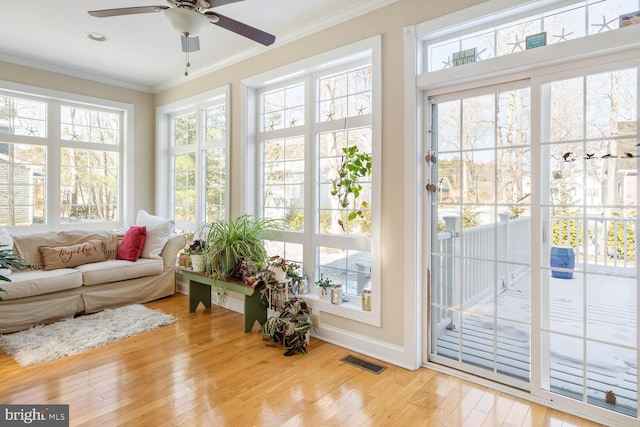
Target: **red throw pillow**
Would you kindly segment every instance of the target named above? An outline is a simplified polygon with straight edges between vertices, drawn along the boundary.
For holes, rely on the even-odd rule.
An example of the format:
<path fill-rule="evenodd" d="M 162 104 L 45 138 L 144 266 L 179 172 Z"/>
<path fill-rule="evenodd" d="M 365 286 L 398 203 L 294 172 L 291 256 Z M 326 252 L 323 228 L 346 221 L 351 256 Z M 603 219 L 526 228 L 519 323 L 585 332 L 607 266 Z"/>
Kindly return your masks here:
<path fill-rule="evenodd" d="M 135 262 L 140 256 L 146 240 L 146 226 L 131 226 L 124 236 L 117 253 L 116 259 L 126 260 Z"/>

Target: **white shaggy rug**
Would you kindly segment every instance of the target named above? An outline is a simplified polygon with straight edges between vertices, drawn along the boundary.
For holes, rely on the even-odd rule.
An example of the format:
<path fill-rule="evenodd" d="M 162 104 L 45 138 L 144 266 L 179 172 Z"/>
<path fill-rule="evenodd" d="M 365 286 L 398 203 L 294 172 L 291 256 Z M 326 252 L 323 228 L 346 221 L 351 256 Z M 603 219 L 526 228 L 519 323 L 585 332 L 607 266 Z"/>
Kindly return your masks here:
<path fill-rule="evenodd" d="M 20 365 L 25 366 L 39 364 L 82 352 L 112 342 L 176 322 L 175 317 L 157 310 L 153 310 L 138 304 L 112 309 L 107 309 L 97 313 L 64 320 L 48 325 L 40 325 L 24 331 L 4 335 L 0 335 L 0 344 L 6 353 L 14 357 Z"/>

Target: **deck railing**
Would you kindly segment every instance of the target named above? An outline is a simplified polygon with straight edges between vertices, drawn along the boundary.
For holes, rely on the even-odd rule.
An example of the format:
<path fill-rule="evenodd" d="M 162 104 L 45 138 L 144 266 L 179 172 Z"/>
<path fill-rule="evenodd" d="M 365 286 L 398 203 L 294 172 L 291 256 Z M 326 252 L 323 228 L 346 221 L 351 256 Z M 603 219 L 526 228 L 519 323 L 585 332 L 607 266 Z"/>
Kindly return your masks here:
<path fill-rule="evenodd" d="M 467 309 L 493 293 L 495 289 L 507 289 L 528 272 L 530 264 L 530 217 L 511 219 L 508 213 L 500 214 L 498 223 L 462 229 L 459 215 L 444 216 L 445 227 L 438 235 L 433 249 L 431 287 L 431 303 L 438 309 L 433 310 L 434 320 L 443 326 L 456 327 L 457 317 L 450 312 Z M 574 248 L 577 269 L 586 263 L 588 269 L 609 268 L 634 268 L 636 259 L 635 236 L 636 219 L 616 217 L 588 217 L 584 219 L 561 216 L 551 216 L 550 221 L 552 229 L 550 246 L 568 246 Z"/>
<path fill-rule="evenodd" d="M 553 239 L 552 246 L 564 246 L 573 248 L 576 256 L 576 265 L 587 264 L 590 269 L 597 269 L 601 267 L 612 268 L 629 268 L 635 266 L 636 255 L 635 232 L 637 218 L 609 217 L 586 217 L 585 219 L 562 216 L 551 216 L 551 223 Z"/>
<path fill-rule="evenodd" d="M 509 213 L 500 214 L 500 221 L 495 224 L 489 224 L 468 228 L 461 230 L 460 217 L 454 215 L 444 216 L 445 228 L 438 235 L 436 253 L 433 260 L 434 267 L 432 271 L 432 303 L 442 308 L 436 316 L 438 322 L 457 323 L 444 307 L 456 310 L 464 309 L 473 305 L 492 293 L 495 285 L 506 288 L 515 282 L 519 276 L 527 271 L 529 263 L 530 231 L 530 219 L 526 218 L 511 220 Z M 461 259 L 465 268 L 460 268 Z M 500 262 L 494 264 L 494 258 Z"/>

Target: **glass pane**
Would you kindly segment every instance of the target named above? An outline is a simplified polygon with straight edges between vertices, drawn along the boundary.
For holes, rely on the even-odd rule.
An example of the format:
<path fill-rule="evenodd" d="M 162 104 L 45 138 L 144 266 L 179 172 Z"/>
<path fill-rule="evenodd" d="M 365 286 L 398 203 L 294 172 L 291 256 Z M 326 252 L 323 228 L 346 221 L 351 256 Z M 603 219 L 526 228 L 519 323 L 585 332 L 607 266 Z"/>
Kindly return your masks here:
<path fill-rule="evenodd" d="M 595 342 L 587 342 L 587 395 L 589 403 L 635 417 L 637 412 L 637 370 L 632 368 L 637 365 L 637 352 L 631 349 Z M 617 379 L 613 384 L 611 378 Z"/>
<path fill-rule="evenodd" d="M 288 229 L 294 231 L 302 231 L 304 224 L 304 194 L 305 172 L 304 152 L 305 148 L 304 137 L 294 137 L 282 139 L 265 141 L 263 145 L 264 170 L 263 175 L 263 203 L 264 209 L 271 209 L 269 214 L 273 217 L 279 213 L 281 219 L 285 220 Z M 273 208 L 284 208 L 288 209 L 273 210 Z"/>
<path fill-rule="evenodd" d="M 548 340 L 549 346 L 550 378 L 550 391 L 578 400 L 583 400 L 584 362 L 584 344 L 583 340 L 559 334 L 543 332 L 543 340 Z"/>
<path fill-rule="evenodd" d="M 226 180 L 225 170 L 226 166 L 226 161 L 225 150 L 221 148 L 205 150 L 205 159 L 206 163 L 205 176 L 206 189 L 205 216 L 205 222 L 211 222 L 220 219 L 224 219 L 226 214 L 225 210 L 226 196 L 225 198 Z"/>
<path fill-rule="evenodd" d="M 304 125 L 305 113 L 305 109 L 304 105 L 305 99 L 305 88 L 304 84 L 297 84 L 284 88 L 268 92 L 263 95 L 263 131 L 269 131 L 291 127 Z"/>
<path fill-rule="evenodd" d="M 532 151 L 528 148 L 516 148 L 512 149 L 500 149 L 496 151 L 497 161 L 497 173 L 496 180 L 497 202 L 500 204 L 517 204 L 521 202 L 530 202 L 531 186 L 531 160 L 530 155 Z"/>
<path fill-rule="evenodd" d="M 61 108 L 61 118 L 60 122 L 61 130 L 61 139 L 65 140 L 117 145 L 120 139 L 120 114 L 62 105 Z"/>
<path fill-rule="evenodd" d="M 173 122 L 173 126 L 174 138 L 173 142 L 174 146 L 181 146 L 192 145 L 196 143 L 196 113 L 190 113 L 185 115 L 174 117 Z"/>
<path fill-rule="evenodd" d="M 463 149 L 468 150 L 494 147 L 496 143 L 495 129 L 496 125 L 495 120 L 495 98 L 493 94 L 483 96 L 465 99 L 462 104 L 462 115 L 463 131 L 462 135 Z"/>
<path fill-rule="evenodd" d="M 327 77 L 318 80 L 319 96 L 319 104 L 318 121 L 322 122 L 340 119 L 347 117 L 358 116 L 371 113 L 371 89 L 372 70 L 370 66 Z"/>
<path fill-rule="evenodd" d="M 563 141 L 569 141 L 583 138 L 584 121 L 583 88 L 583 78 L 572 79 L 554 82 L 549 85 L 550 93 L 550 107 L 549 115 L 550 119 L 549 128 L 549 136 L 548 140 L 552 142 Z"/>
<path fill-rule="evenodd" d="M 39 102 L 25 99 L 7 96 L 0 96 L 0 133 L 29 136 L 42 138 L 47 137 L 47 104 L 43 102 Z"/>
<path fill-rule="evenodd" d="M 330 279 L 335 283 L 340 283 L 343 287 L 343 291 L 348 295 L 357 296 L 361 295 L 363 289 L 370 288 L 371 282 L 371 254 L 368 252 L 355 251 L 336 248 L 319 247 L 319 272 L 326 278 Z"/>
<path fill-rule="evenodd" d="M 224 139 L 226 132 L 226 105 L 221 105 L 219 106 L 211 107 L 205 110 L 204 109 L 205 133 L 206 141 L 212 141 Z"/>
<path fill-rule="evenodd" d="M 463 195 L 462 201 L 465 203 L 494 203 L 496 181 L 495 174 L 495 160 L 496 152 L 493 150 L 487 150 L 475 151 L 462 152 L 464 161 L 463 164 Z"/>
<path fill-rule="evenodd" d="M 45 204 L 47 183 L 46 178 L 46 164 L 47 150 L 45 146 L 5 143 L 0 142 L 0 226 L 25 226 L 37 224 L 44 224 L 46 220 L 46 208 Z"/>
<path fill-rule="evenodd" d="M 458 151 L 462 148 L 461 141 L 461 132 L 462 128 L 461 121 L 461 100 L 446 102 L 437 104 L 437 149 L 439 153 L 454 151 Z"/>
<path fill-rule="evenodd" d="M 60 171 L 61 193 L 60 197 L 62 223 L 114 221 L 118 219 L 118 180 L 120 168 L 118 153 L 93 150 L 68 149 L 64 148 L 61 151 L 61 164 Z"/>

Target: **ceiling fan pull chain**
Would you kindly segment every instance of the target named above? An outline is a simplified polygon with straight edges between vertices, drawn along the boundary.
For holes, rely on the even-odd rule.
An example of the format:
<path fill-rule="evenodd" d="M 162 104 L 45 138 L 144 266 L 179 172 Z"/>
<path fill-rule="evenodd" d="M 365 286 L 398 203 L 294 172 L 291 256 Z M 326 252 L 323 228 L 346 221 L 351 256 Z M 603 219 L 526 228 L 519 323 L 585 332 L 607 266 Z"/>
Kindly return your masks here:
<path fill-rule="evenodd" d="M 186 61 L 185 76 L 188 76 L 188 69 L 190 66 L 189 53 L 190 55 L 189 42 L 189 33 L 185 32 L 184 35 L 184 36 L 186 39 Z"/>

